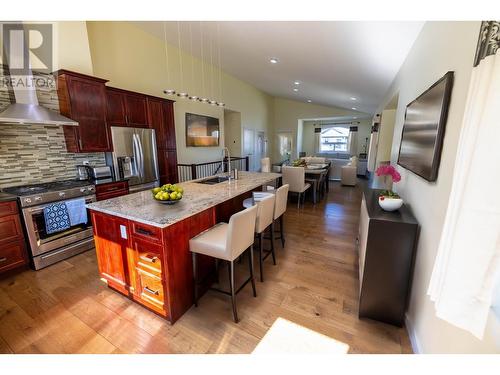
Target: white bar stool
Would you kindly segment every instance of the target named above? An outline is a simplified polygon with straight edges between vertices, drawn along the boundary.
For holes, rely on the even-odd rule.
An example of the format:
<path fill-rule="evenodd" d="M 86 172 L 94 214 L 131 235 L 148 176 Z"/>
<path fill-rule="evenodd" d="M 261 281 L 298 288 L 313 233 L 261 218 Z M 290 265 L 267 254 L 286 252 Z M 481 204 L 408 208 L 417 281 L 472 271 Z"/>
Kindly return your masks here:
<path fill-rule="evenodd" d="M 274 220 L 273 226 L 279 220 L 280 232 L 280 236 L 275 239 L 281 239 L 283 249 L 285 245 L 284 224 L 284 213 L 286 212 L 287 206 L 289 187 L 288 183 L 278 188 L 275 193 L 275 197 Z M 274 236 L 274 230 L 273 233 Z"/>
<path fill-rule="evenodd" d="M 236 324 L 239 321 L 237 313 L 235 295 L 250 281 L 252 285 L 254 297 L 257 297 L 253 269 L 253 247 L 257 210 L 257 206 L 253 206 L 230 216 L 229 224 L 225 223 L 219 223 L 189 240 L 190 251 L 192 252 L 194 281 L 194 305 L 198 306 L 198 295 L 197 254 L 203 254 L 218 259 L 227 261 L 229 265 L 230 292 L 212 288 L 211 289 L 222 293 L 231 296 L 233 312 L 233 317 Z M 235 291 L 234 272 L 234 260 L 240 256 L 246 249 L 250 249 L 249 254 L 249 261 L 250 277 Z"/>
<path fill-rule="evenodd" d="M 255 229 L 255 233 L 259 241 L 259 257 L 260 281 L 264 282 L 263 271 L 263 262 L 270 255 L 272 255 L 274 265 L 276 265 L 276 260 L 273 235 L 274 227 L 274 217 L 275 195 L 271 193 L 256 193 L 253 198 L 246 199 L 243 203 L 244 207 L 250 206 L 255 204 L 258 207 L 257 212 Z M 270 231 L 271 250 L 264 250 L 263 246 L 264 238 L 264 233 L 268 228 Z M 256 194 L 261 194 L 260 196 Z"/>

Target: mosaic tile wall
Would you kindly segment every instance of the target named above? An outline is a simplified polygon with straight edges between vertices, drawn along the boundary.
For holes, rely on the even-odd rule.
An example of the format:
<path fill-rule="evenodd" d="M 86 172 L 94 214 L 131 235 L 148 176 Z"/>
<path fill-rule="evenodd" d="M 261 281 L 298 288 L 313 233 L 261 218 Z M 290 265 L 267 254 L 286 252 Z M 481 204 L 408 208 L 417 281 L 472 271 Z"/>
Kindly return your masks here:
<path fill-rule="evenodd" d="M 100 166 L 105 164 L 105 153 L 93 153 L 79 154 L 67 152 L 62 127 L 56 126 L 5 124 L 0 124 L 0 189 L 5 187 L 33 183 L 46 182 L 76 178 L 76 165 L 81 164 L 87 160 L 93 165 Z M 40 104 L 53 110 L 59 110 L 57 94 L 53 77 L 49 75 L 33 74 L 37 78 L 43 78 L 47 83 L 46 87 L 37 90 L 37 96 Z M 0 85 L 0 112 L 13 101 L 13 94 L 4 85 Z M 5 67 L 0 65 L 0 80 L 5 75 Z"/>

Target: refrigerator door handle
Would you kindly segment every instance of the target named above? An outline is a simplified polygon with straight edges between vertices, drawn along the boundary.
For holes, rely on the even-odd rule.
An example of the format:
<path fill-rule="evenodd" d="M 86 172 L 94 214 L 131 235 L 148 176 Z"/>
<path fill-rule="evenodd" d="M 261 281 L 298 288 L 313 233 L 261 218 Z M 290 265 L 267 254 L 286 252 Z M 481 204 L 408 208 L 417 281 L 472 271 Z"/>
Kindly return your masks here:
<path fill-rule="evenodd" d="M 141 159 L 138 143 L 137 135 L 133 134 L 132 138 L 133 144 L 134 163 L 137 174 L 140 180 L 142 180 L 143 179 L 141 167 L 140 169 L 140 157 Z"/>
<path fill-rule="evenodd" d="M 144 154 L 142 145 L 141 140 L 137 134 L 137 141 L 140 158 L 140 163 L 141 177 L 144 181 L 145 177 L 144 160 Z"/>

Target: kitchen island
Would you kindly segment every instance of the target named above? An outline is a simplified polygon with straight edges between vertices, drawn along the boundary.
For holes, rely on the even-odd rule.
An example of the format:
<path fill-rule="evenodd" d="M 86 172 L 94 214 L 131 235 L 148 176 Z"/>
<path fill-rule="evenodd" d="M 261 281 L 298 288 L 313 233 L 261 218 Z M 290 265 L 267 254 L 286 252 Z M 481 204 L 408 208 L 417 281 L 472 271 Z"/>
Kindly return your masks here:
<path fill-rule="evenodd" d="M 251 191 L 260 190 L 263 185 L 273 183 L 282 175 L 273 173 L 240 172 L 238 180 L 227 181 L 212 185 L 204 184 L 197 180 L 177 184 L 184 189 L 183 199 L 174 205 L 165 205 L 154 200 L 149 190 L 86 205 L 91 212 L 98 265 L 101 278 L 110 287 L 169 320 L 172 324 L 193 305 L 193 277 L 189 239 L 219 222 L 228 221 L 231 215 L 243 209 L 242 201 L 251 196 Z M 215 261 L 208 257 L 200 257 L 198 262 L 200 279 L 206 279 L 205 290 L 214 278 Z"/>

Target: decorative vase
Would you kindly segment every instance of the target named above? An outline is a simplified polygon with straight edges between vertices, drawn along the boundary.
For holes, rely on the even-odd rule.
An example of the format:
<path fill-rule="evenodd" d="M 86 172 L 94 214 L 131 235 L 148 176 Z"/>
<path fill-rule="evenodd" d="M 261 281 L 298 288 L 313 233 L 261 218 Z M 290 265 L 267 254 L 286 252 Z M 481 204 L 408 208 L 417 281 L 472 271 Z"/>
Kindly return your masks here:
<path fill-rule="evenodd" d="M 378 201 L 381 208 L 386 211 L 394 211 L 399 209 L 403 204 L 403 200 L 400 198 L 396 198 L 384 196 L 379 196 L 379 197 Z"/>

